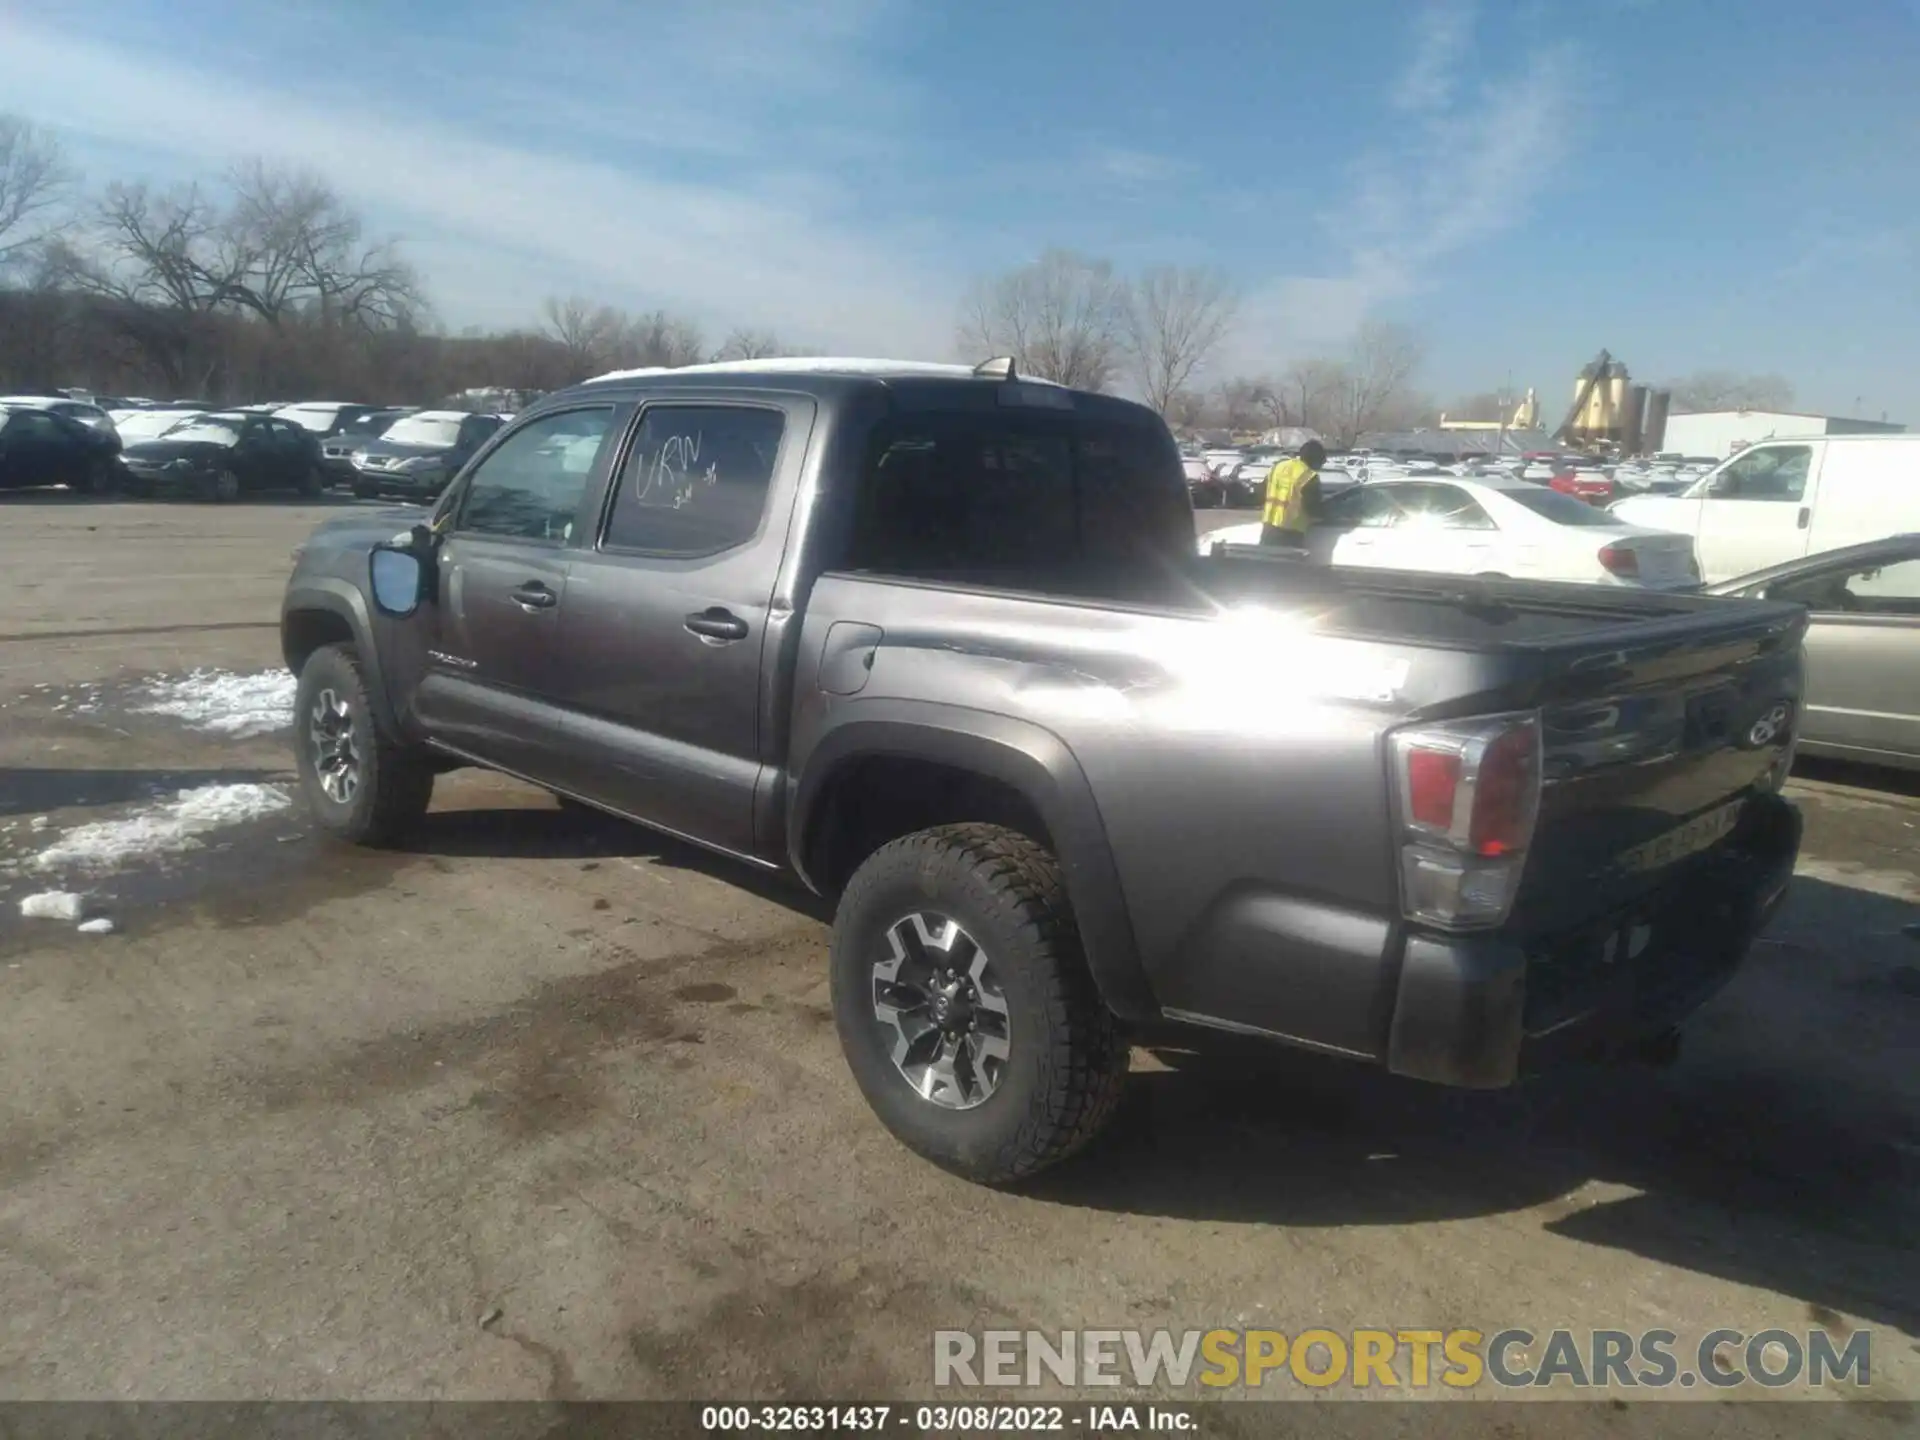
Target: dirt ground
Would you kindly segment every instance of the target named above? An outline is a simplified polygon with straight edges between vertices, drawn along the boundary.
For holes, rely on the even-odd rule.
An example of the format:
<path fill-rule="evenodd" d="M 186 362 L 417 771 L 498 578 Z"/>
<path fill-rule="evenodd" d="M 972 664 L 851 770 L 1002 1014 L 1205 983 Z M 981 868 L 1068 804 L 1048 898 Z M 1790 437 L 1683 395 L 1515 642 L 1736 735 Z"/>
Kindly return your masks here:
<path fill-rule="evenodd" d="M 0 1398 L 902 1397 L 931 1395 L 931 1332 L 940 1328 L 1477 1327 L 1873 1331 L 1873 1397 L 1920 1394 L 1920 951 L 1920 804 L 1896 777 L 1826 771 L 1794 789 L 1808 816 L 1806 859 L 1790 903 L 1735 984 L 1701 1015 L 1676 1066 L 1591 1072 L 1493 1095 L 1448 1093 L 1300 1054 L 1138 1050 L 1127 1115 L 1111 1142 L 1018 1195 L 975 1189 L 913 1159 L 872 1120 L 840 1060 L 827 1005 L 824 919 L 817 902 L 641 830 L 560 812 L 542 792 L 472 773 L 444 779 L 424 834 L 403 854 L 352 853 L 315 840 L 297 808 L 209 836 L 202 850 L 97 882 L 119 930 L 103 937 L 17 914 L 31 869 L 0 877 Z M 289 779 L 286 733 L 227 740 L 124 704 L 143 678 L 207 667 L 260 672 L 278 663 L 275 617 L 290 551 L 324 507 L 139 505 L 12 495 L 0 508 L 0 857 L 22 867 L 51 833 L 130 810 L 158 789 Z M 1808 1433 L 1773 1407 L 1738 1433 Z"/>

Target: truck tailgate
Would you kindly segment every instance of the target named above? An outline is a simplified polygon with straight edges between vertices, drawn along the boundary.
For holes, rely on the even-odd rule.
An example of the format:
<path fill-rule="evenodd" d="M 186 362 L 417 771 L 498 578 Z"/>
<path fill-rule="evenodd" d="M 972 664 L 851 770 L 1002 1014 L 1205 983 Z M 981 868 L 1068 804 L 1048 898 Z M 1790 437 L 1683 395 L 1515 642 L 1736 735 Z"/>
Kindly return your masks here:
<path fill-rule="evenodd" d="M 1217 604 L 1282 604 L 1311 611 L 1322 631 L 1412 646 L 1404 698 L 1421 720 L 1539 709 L 1543 723 L 1543 784 L 1539 820 L 1508 929 L 1524 938 L 1614 912 L 1664 885 L 1727 840 L 1745 813 L 1743 799 L 1772 788 L 1785 773 L 1798 714 L 1805 612 L 1797 606 L 1640 589 L 1461 579 L 1430 574 L 1329 569 L 1241 554 L 1201 563 L 1208 591 Z"/>
<path fill-rule="evenodd" d="M 1803 615 L 1786 607 L 1744 606 L 1737 610 L 1693 613 L 1538 647 L 1543 741 L 1543 782 L 1539 820 L 1510 926 L 1521 935 L 1559 929 L 1617 911 L 1654 892 L 1683 882 L 1686 871 L 1734 842 L 1755 796 L 1776 790 L 1789 764 L 1800 695 Z"/>

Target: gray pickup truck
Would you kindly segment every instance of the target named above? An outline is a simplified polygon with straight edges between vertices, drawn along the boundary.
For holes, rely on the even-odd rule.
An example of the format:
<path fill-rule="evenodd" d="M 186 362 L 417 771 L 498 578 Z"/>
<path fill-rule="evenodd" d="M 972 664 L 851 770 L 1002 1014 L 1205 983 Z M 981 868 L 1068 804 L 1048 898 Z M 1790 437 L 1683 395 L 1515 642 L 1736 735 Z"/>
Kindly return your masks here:
<path fill-rule="evenodd" d="M 1169 1023 L 1271 1038 L 1443 1084 L 1492 1088 L 1559 1061 L 1670 1048 L 1678 1024 L 1728 979 L 1785 891 L 1799 845 L 1799 816 L 1778 794 L 1794 749 L 1804 611 L 1770 602 L 1326 568 L 1251 548 L 1198 557 L 1180 456 L 1160 419 L 1139 405 L 982 368 L 785 360 L 614 375 L 542 400 L 471 459 L 422 524 L 368 510 L 322 526 L 298 553 L 282 616 L 285 661 L 297 675 L 298 774 L 320 825 L 358 844 L 398 843 L 427 808 L 437 773 L 486 766 L 803 883 L 837 902 L 830 980 L 838 1032 L 853 1073 L 880 1120 L 920 1155 L 983 1183 L 1010 1183 L 1073 1153 L 1115 1112 L 1132 1035 Z"/>

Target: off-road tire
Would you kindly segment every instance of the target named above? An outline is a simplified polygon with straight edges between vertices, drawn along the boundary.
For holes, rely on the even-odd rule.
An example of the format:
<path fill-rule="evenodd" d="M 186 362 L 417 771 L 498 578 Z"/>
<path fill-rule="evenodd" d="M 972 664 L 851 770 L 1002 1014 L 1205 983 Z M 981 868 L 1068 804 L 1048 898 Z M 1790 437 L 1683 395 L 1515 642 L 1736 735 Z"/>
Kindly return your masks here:
<path fill-rule="evenodd" d="M 388 846 L 404 838 L 428 810 L 437 771 L 428 756 L 385 735 L 375 720 L 371 700 L 353 646 L 340 642 L 314 650 L 300 670 L 294 710 L 295 765 L 311 814 L 327 834 L 352 844 L 370 847 Z M 348 706 L 353 741 L 360 759 L 357 789 L 344 802 L 329 795 L 322 785 L 310 732 L 314 708 L 328 690 Z"/>
<path fill-rule="evenodd" d="M 1033 1176 L 1084 1148 L 1114 1116 L 1124 1089 L 1129 1049 L 1117 1022 L 1100 997 L 1087 966 L 1056 859 L 1040 844 L 1016 831 L 969 822 L 929 829 L 893 841 L 871 855 L 849 880 L 838 905 L 831 954 L 832 1003 L 843 1052 L 868 1103 L 885 1126 L 908 1148 L 955 1174 L 984 1185 L 1008 1185 Z M 896 1065 L 873 1010 L 873 964 L 888 953 L 888 929 L 910 914 L 936 911 L 958 921 L 990 958 L 1007 1002 L 1008 1058 L 996 1088 L 973 1109 L 945 1109 L 917 1093 Z"/>

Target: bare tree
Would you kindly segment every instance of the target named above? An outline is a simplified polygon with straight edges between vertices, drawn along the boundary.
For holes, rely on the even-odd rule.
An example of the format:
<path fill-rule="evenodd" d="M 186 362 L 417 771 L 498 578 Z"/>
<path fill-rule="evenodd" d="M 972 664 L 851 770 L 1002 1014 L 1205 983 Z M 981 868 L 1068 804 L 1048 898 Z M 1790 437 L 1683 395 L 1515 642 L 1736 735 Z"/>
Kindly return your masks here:
<path fill-rule="evenodd" d="M 791 353 L 773 332 L 740 327 L 730 332 L 714 356 L 715 361 L 748 360 L 783 357 Z"/>
<path fill-rule="evenodd" d="M 1019 371 L 1095 392 L 1107 389 L 1118 375 L 1124 334 L 1127 290 L 1109 262 L 1062 250 L 1049 250 L 1033 263 L 973 284 L 962 303 L 957 340 L 962 351 L 977 360 L 1012 355 Z"/>
<path fill-rule="evenodd" d="M 1164 417 L 1171 428 L 1179 432 L 1188 432 L 1201 429 L 1207 425 L 1212 415 L 1218 397 L 1211 397 L 1191 391 L 1183 391 L 1173 396 Z"/>
<path fill-rule="evenodd" d="M 418 277 L 396 252 L 393 242 L 366 243 L 361 220 L 323 179 L 309 172 L 277 169 L 255 159 L 238 166 L 228 177 L 233 197 L 220 225 L 220 246 L 242 278 L 234 300 L 276 326 L 298 312 L 327 324 L 346 324 L 372 329 L 409 322 L 422 306 Z"/>
<path fill-rule="evenodd" d="M 564 350 L 573 380 L 582 379 L 611 363 L 615 351 L 619 345 L 627 322 L 621 313 L 609 306 L 575 296 L 565 298 L 549 297 L 543 302 L 542 311 L 546 331 Z"/>
<path fill-rule="evenodd" d="M 1164 414 L 1172 397 L 1184 390 L 1229 333 L 1238 311 L 1238 296 L 1224 273 L 1204 269 L 1160 267 L 1146 271 L 1133 286 L 1127 313 L 1129 350 L 1137 381 L 1147 404 Z"/>
<path fill-rule="evenodd" d="M 1326 434 L 1333 432 L 1339 396 L 1348 381 L 1346 366 L 1342 361 L 1326 359 L 1308 359 L 1294 363 L 1273 385 L 1269 410 L 1276 427 L 1302 427 Z"/>
<path fill-rule="evenodd" d="M 1257 379 L 1238 377 L 1223 381 L 1212 389 L 1209 407 L 1221 424 L 1231 430 L 1242 431 L 1260 427 L 1267 418 L 1269 412 L 1263 402 L 1264 382 Z"/>
<path fill-rule="evenodd" d="M 624 320 L 617 348 L 620 364 L 629 367 L 679 367 L 699 363 L 705 358 L 706 351 L 700 328 L 691 321 L 671 315 L 664 310 L 657 310 Z"/>
<path fill-rule="evenodd" d="M 43 238 L 46 220 L 63 199 L 72 179 L 56 140 L 18 116 L 0 113 L 0 268 L 25 257 Z"/>
<path fill-rule="evenodd" d="M 1671 391 L 1671 409 L 1675 413 L 1727 410 L 1784 410 L 1794 402 L 1795 388 L 1785 377 L 1775 374 L 1758 375 L 1716 370 L 1704 370 L 1665 383 L 1661 388 Z"/>
<path fill-rule="evenodd" d="M 1410 404 L 1409 383 L 1425 354 L 1419 339 L 1402 327 L 1384 322 L 1369 322 L 1361 327 L 1339 369 L 1338 382 L 1332 385 L 1326 425 L 1316 425 L 1341 445 L 1351 445 L 1369 431 L 1410 415 L 1418 406 Z"/>

